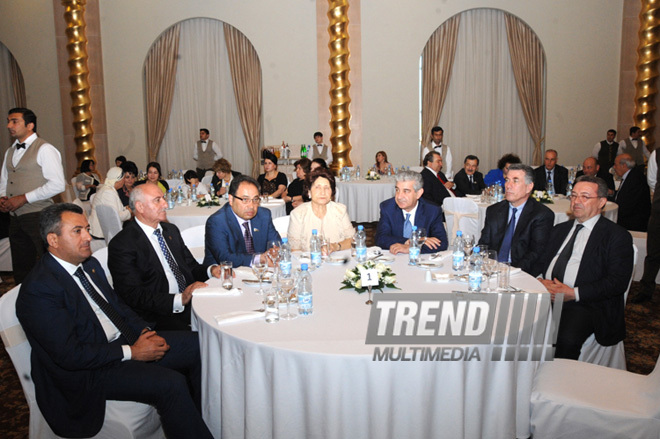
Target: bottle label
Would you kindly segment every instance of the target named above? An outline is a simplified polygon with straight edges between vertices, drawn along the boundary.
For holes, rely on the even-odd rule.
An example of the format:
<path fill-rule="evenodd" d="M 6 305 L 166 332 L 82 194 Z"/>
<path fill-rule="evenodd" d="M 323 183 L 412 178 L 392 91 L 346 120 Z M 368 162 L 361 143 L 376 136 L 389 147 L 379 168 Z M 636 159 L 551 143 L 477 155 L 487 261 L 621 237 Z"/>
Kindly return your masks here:
<path fill-rule="evenodd" d="M 356 259 L 361 260 L 366 260 L 367 256 L 367 248 L 365 247 L 357 247 L 356 250 Z"/>
<path fill-rule="evenodd" d="M 477 271 L 473 271 L 469 273 L 468 284 L 469 291 L 479 292 L 481 288 L 482 274 Z"/>
<path fill-rule="evenodd" d="M 291 273 L 292 264 L 290 260 L 288 261 L 281 261 L 279 265 L 280 265 L 280 270 L 283 275 L 290 275 Z"/>
<path fill-rule="evenodd" d="M 463 253 L 457 252 L 459 253 L 454 253 L 452 259 L 452 268 L 455 270 L 461 270 L 463 267 L 464 261 L 464 257 Z"/>
<path fill-rule="evenodd" d="M 412 262 L 416 262 L 419 260 L 420 254 L 420 248 L 418 247 L 410 247 L 409 250 L 409 260 Z"/>
<path fill-rule="evenodd" d="M 312 312 L 313 300 L 311 292 L 302 292 L 298 294 L 298 307 L 301 314 L 309 314 Z"/>
<path fill-rule="evenodd" d="M 311 252 L 310 257 L 311 255 L 311 262 L 318 267 L 321 265 L 322 261 L 322 259 L 321 252 Z"/>

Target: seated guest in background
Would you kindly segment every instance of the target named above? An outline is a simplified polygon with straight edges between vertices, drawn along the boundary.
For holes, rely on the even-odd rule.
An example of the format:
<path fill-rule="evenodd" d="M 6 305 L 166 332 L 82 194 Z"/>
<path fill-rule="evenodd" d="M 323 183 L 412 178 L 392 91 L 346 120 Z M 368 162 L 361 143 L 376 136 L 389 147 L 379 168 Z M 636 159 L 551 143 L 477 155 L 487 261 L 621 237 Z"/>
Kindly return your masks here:
<path fill-rule="evenodd" d="M 201 416 L 201 365 L 198 334 L 189 332 L 155 332 L 118 297 L 108 283 L 103 268 L 91 255 L 88 225 L 81 208 L 72 204 L 62 203 L 48 206 L 41 212 L 40 229 L 47 251 L 22 284 L 16 303 L 16 314 L 31 345 L 32 378 L 40 411 L 55 434 L 64 437 L 90 437 L 99 433 L 104 421 L 106 400 L 136 401 L 156 406 L 166 436 L 172 438 L 212 438 Z"/>
<path fill-rule="evenodd" d="M 200 182 L 196 171 L 188 170 L 184 175 L 184 182 L 186 183 L 182 188 L 185 197 L 188 197 L 188 195 L 192 190 L 192 186 L 195 185 L 196 190 L 197 198 L 203 198 L 209 192 L 205 184 Z"/>
<path fill-rule="evenodd" d="M 464 161 L 464 167 L 454 176 L 455 191 L 457 196 L 474 195 L 480 195 L 483 189 L 486 187 L 483 179 L 483 175 L 478 171 L 479 161 L 478 157 L 473 155 L 467 155 Z"/>
<path fill-rule="evenodd" d="M 444 131 L 440 126 L 434 126 L 431 131 L 431 139 L 429 145 L 424 148 L 423 155 L 426 156 L 430 152 L 434 151 L 440 154 L 446 166 L 447 174 L 448 178 L 451 179 L 453 175 L 452 168 L 452 155 L 450 147 L 443 143 Z"/>
<path fill-rule="evenodd" d="M 227 192 L 232 180 L 241 174 L 240 172 L 232 170 L 230 162 L 223 158 L 216 161 L 213 166 L 214 175 L 211 182 L 211 186 L 215 192 L 215 195 L 220 196 L 224 196 Z"/>
<path fill-rule="evenodd" d="M 614 164 L 614 160 L 618 154 L 619 143 L 615 141 L 615 139 L 617 132 L 613 129 L 607 130 L 606 139 L 596 144 L 593 149 L 592 154 L 600 167 L 607 174 Z"/>
<path fill-rule="evenodd" d="M 433 151 L 426 154 L 423 161 L 424 168 L 421 172 L 421 176 L 423 180 L 423 197 L 427 200 L 441 206 L 444 199 L 451 196 L 450 191 L 454 184 L 447 181 L 446 176 L 442 173 L 443 161 L 442 156 L 438 153 Z"/>
<path fill-rule="evenodd" d="M 394 171 L 391 164 L 388 161 L 387 153 L 384 151 L 378 151 L 376 154 L 374 167 L 378 173 L 378 174 L 383 175 L 387 175 L 389 170 L 393 175 Z"/>
<path fill-rule="evenodd" d="M 157 162 L 151 162 L 147 164 L 147 176 L 146 180 L 142 180 L 137 182 L 134 186 L 138 186 L 146 183 L 156 185 L 161 190 L 163 194 L 166 194 L 169 189 L 169 185 L 166 181 L 162 179 L 162 174 L 160 164 Z"/>
<path fill-rule="evenodd" d="M 320 132 L 314 132 L 314 139 L 315 143 L 311 147 L 311 155 L 309 152 L 308 155 L 312 160 L 317 158 L 322 159 L 328 164 L 332 163 L 333 158 L 332 153 L 332 148 L 324 144 L 323 139 L 323 134 Z"/>
<path fill-rule="evenodd" d="M 499 159 L 497 164 L 497 168 L 489 171 L 484 178 L 484 182 L 486 186 L 491 186 L 499 183 L 504 188 L 506 175 L 508 171 L 510 165 L 518 163 L 522 163 L 520 159 L 517 155 L 508 153 L 504 155 Z"/>
<path fill-rule="evenodd" d="M 287 216 L 295 208 L 299 206 L 304 202 L 309 201 L 308 192 L 304 190 L 304 183 L 306 176 L 311 172 L 311 161 L 307 158 L 302 158 L 293 163 L 297 178 L 291 182 L 282 197 L 286 204 L 286 210 Z"/>
<path fill-rule="evenodd" d="M 530 274 L 535 275 L 540 272 L 540 257 L 554 222 L 554 213 L 547 207 L 530 197 L 534 186 L 534 175 L 531 167 L 523 164 L 512 164 L 509 168 L 505 185 L 505 200 L 488 207 L 486 211 L 486 221 L 479 240 L 479 245 L 487 245 L 489 249 L 498 251 L 499 262 L 511 262 L 512 266 L 518 267 Z"/>
<path fill-rule="evenodd" d="M 219 210 L 208 218 L 206 223 L 204 264 L 215 264 L 225 261 L 231 261 L 234 267 L 245 266 L 250 267 L 254 261 L 271 264 L 265 254 L 269 241 L 280 241 L 280 235 L 275 229 L 272 222 L 270 209 L 264 208 L 259 208 L 260 200 L 260 188 L 258 182 L 251 177 L 245 175 L 241 175 L 234 178 L 229 188 L 228 202 Z"/>
<path fill-rule="evenodd" d="M 577 172 L 576 177 L 577 178 L 581 177 L 582 175 L 595 176 L 599 177 L 605 181 L 608 187 L 608 198 L 613 196 L 615 188 L 614 184 L 614 180 L 612 175 L 609 171 L 609 167 L 605 170 L 601 168 L 597 160 L 593 157 L 587 157 L 583 162 L 583 169 Z"/>
<path fill-rule="evenodd" d="M 556 225 L 552 230 L 543 248 L 540 280 L 551 294 L 552 301 L 557 293 L 563 293 L 563 304 L 556 345 L 555 358 L 578 359 L 583 343 L 593 333 L 598 343 L 604 346 L 613 346 L 625 338 L 624 296 L 633 271 L 633 246 L 631 233 L 600 215 L 607 201 L 607 186 L 599 177 L 581 176 L 576 182 L 571 195 L 571 209 L 575 219 Z"/>
<path fill-rule="evenodd" d="M 614 167 L 615 172 L 622 180 L 618 190 L 615 192 L 614 201 L 619 205 L 617 224 L 628 230 L 646 232 L 651 211 L 650 192 L 646 179 L 643 172 L 643 167 L 635 165 L 635 162 L 629 154 L 622 154 L 616 157 Z"/>
<path fill-rule="evenodd" d="M 320 168 L 329 169 L 328 165 L 324 159 L 320 158 L 317 158 L 312 160 L 311 166 L 310 168 L 310 172 L 315 170 L 316 169 Z"/>
<path fill-rule="evenodd" d="M 409 243 L 413 225 L 427 230 L 427 238 L 420 253 L 430 253 L 448 249 L 448 241 L 442 218 L 442 208 L 421 198 L 425 190 L 422 186 L 422 178 L 420 174 L 412 171 L 402 171 L 396 177 L 395 197 L 384 201 L 380 205 L 380 217 L 375 238 L 377 245 L 384 249 L 389 249 L 392 254 L 408 253 Z"/>
<path fill-rule="evenodd" d="M 186 246 L 177 227 L 167 222 L 166 211 L 167 205 L 162 192 L 155 184 L 146 184 L 135 187 L 130 196 L 130 206 L 135 215 L 135 220 L 128 222 L 120 233 L 115 236 L 108 245 L 108 266 L 113 278 L 115 290 L 134 311 L 148 322 L 155 323 L 155 328 L 160 330 L 167 329 L 190 330 L 190 304 L 193 290 L 207 286 L 203 282 L 212 276 L 218 277 L 221 271 L 218 266 L 203 266 L 197 262 Z"/>
<path fill-rule="evenodd" d="M 334 175 L 328 169 L 317 169 L 309 174 L 305 182 L 305 186 L 309 192 L 311 201 L 302 204 L 291 212 L 287 236 L 292 250 L 298 250 L 309 251 L 313 228 L 317 230 L 319 236 L 323 236 L 328 244 L 328 253 L 340 250 L 351 249 L 351 242 L 355 233 L 345 205 L 332 201 L 336 190 Z"/>
<path fill-rule="evenodd" d="M 127 160 L 125 156 L 121 155 L 115 158 L 115 163 L 116 167 L 122 167 L 122 166 Z"/>
<path fill-rule="evenodd" d="M 100 183 L 101 179 L 96 172 L 95 163 L 93 160 L 87 159 L 81 163 L 80 173 L 76 178 L 75 184 L 79 192 L 79 198 L 83 201 L 88 201 L 92 194 L 96 193 L 97 188 Z"/>
<path fill-rule="evenodd" d="M 109 206 L 117 212 L 119 219 L 123 222 L 131 219 L 131 211 L 130 207 L 125 207 L 122 203 L 117 191 L 124 186 L 124 177 L 122 169 L 117 167 L 111 167 L 106 174 L 106 179 L 99 189 L 91 204 L 91 213 L 89 218 L 90 228 L 90 234 L 95 238 L 100 239 L 104 238 L 104 236 L 98 216 L 97 208 L 100 206 Z"/>
<path fill-rule="evenodd" d="M 547 191 L 548 183 L 551 181 L 554 189 L 554 193 L 565 195 L 568 182 L 568 170 L 564 167 L 560 165 L 557 165 L 557 150 L 549 149 L 545 151 L 544 160 L 544 166 L 536 168 L 534 171 L 535 177 L 535 183 L 534 190 L 540 190 Z"/>
<path fill-rule="evenodd" d="M 121 167 L 123 171 L 124 175 L 123 182 L 123 186 L 116 190 L 121 201 L 124 206 L 128 206 L 130 193 L 135 185 L 137 178 L 138 171 L 137 167 L 134 162 L 130 161 L 125 161 Z"/>
<path fill-rule="evenodd" d="M 276 156 L 268 151 L 264 151 L 263 155 L 264 161 L 264 171 L 266 172 L 258 177 L 258 181 L 261 186 L 262 194 L 270 196 L 274 198 L 280 198 L 286 189 L 288 183 L 288 179 L 284 173 L 278 172 L 277 165 L 278 160 Z"/>

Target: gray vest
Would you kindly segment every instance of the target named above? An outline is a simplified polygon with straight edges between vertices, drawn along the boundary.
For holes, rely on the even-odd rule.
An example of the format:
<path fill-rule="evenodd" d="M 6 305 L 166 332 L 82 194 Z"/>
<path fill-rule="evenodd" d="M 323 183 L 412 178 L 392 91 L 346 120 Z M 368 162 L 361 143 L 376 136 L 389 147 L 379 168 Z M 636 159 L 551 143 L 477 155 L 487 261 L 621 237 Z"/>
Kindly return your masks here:
<path fill-rule="evenodd" d="M 443 159 L 443 163 L 446 158 L 447 154 L 447 145 L 443 144 L 441 144 L 441 152 L 440 152 Z M 429 150 L 432 151 L 437 151 L 437 150 L 434 146 L 433 142 L 430 142 L 429 146 Z"/>
<path fill-rule="evenodd" d="M 213 140 L 207 140 L 207 144 L 206 151 L 203 150 L 201 140 L 197 141 L 197 167 L 201 169 L 211 169 L 215 161 L 215 154 L 213 150 Z"/>
<path fill-rule="evenodd" d="M 6 166 L 8 175 L 6 193 L 7 197 L 22 195 L 46 184 L 47 180 L 44 178 L 41 166 L 37 162 L 37 155 L 42 145 L 46 143 L 42 138 L 38 138 L 29 146 L 15 168 L 12 163 L 14 153 L 16 149 L 12 147 L 7 155 Z M 29 213 L 39 212 L 49 205 L 53 204 L 53 200 L 49 198 L 45 200 L 40 200 L 33 203 L 27 203 L 12 213 L 12 215 L 21 215 Z"/>
<path fill-rule="evenodd" d="M 324 144 L 322 149 L 320 153 L 318 151 L 316 144 L 312 146 L 312 156 L 311 160 L 313 160 L 319 158 L 324 159 L 322 160 L 327 160 L 327 158 L 328 146 Z"/>
<path fill-rule="evenodd" d="M 638 139 L 638 146 L 636 149 L 633 145 L 630 138 L 626 138 L 623 143 L 622 153 L 629 154 L 636 163 L 637 166 L 644 165 L 644 159 L 643 148 L 645 148 L 644 142 L 640 139 Z"/>

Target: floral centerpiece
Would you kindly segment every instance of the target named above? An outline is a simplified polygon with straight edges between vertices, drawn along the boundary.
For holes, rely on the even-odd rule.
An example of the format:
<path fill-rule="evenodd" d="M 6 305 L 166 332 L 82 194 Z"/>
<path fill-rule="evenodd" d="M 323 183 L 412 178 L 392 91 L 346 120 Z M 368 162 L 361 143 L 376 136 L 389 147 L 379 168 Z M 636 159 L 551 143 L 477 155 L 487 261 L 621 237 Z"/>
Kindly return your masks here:
<path fill-rule="evenodd" d="M 197 207 L 204 207 L 219 206 L 223 203 L 221 203 L 221 198 L 220 198 L 216 196 L 211 197 L 207 195 L 205 198 L 200 199 L 197 203 Z"/>
<path fill-rule="evenodd" d="M 391 268 L 382 263 L 377 263 L 373 261 L 367 261 L 363 263 L 357 264 L 354 268 L 346 270 L 344 278 L 342 281 L 343 286 L 339 289 L 354 289 L 360 294 L 367 291 L 367 287 L 362 287 L 361 274 L 361 270 L 371 269 L 375 269 L 378 275 L 378 285 L 372 286 L 372 289 L 376 289 L 382 292 L 385 287 L 396 289 L 401 289 L 396 286 L 396 275 L 391 269 Z"/>
<path fill-rule="evenodd" d="M 373 169 L 372 169 L 368 171 L 366 176 L 365 177 L 366 180 L 374 181 L 379 180 L 381 179 L 379 174 Z"/>
<path fill-rule="evenodd" d="M 554 204 L 553 198 L 545 191 L 537 190 L 532 193 L 532 197 L 537 201 L 541 202 L 543 204 Z"/>

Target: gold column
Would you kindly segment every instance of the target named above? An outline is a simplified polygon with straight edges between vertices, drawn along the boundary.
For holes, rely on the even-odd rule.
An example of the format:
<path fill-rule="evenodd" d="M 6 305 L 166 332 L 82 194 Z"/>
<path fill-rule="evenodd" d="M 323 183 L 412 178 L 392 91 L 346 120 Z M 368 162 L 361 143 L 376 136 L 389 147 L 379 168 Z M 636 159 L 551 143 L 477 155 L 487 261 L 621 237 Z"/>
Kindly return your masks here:
<path fill-rule="evenodd" d="M 61 0 L 65 9 L 64 18 L 67 25 L 66 30 L 68 40 L 66 48 L 69 54 L 68 64 L 69 68 L 69 80 L 71 84 L 71 90 L 70 95 L 72 100 L 71 109 L 73 113 L 74 137 L 76 144 L 76 156 L 78 160 L 78 170 L 83 160 L 88 159 L 95 160 L 95 146 L 93 140 L 92 115 L 91 110 L 90 87 L 88 80 L 89 74 L 87 62 L 88 58 L 86 49 L 87 43 L 85 32 L 86 25 L 85 20 L 85 6 L 86 0 Z"/>
<path fill-rule="evenodd" d="M 328 30 L 330 37 L 329 47 L 330 51 L 330 73 L 329 77 L 331 85 L 330 94 L 331 101 L 330 108 L 331 118 L 330 122 L 331 134 L 330 138 L 333 154 L 333 162 L 330 168 L 336 175 L 343 166 L 353 166 L 350 157 L 351 145 L 349 139 L 351 131 L 349 126 L 350 118 L 349 106 L 351 101 L 349 94 L 350 85 L 349 76 L 350 69 L 348 61 L 350 54 L 348 46 L 349 39 L 348 30 L 348 0 L 328 0 L 329 6 L 328 14 L 329 22 Z"/>
<path fill-rule="evenodd" d="M 650 151 L 655 150 L 655 140 L 654 135 L 655 125 L 654 116 L 656 108 L 654 101 L 658 92 L 656 82 L 658 75 L 658 61 L 660 54 L 660 10 L 659 6 L 660 0 L 642 0 L 642 10 L 639 16 L 640 24 L 637 69 L 637 76 L 635 82 L 636 93 L 635 98 L 635 112 L 634 117 L 635 125 L 640 127 L 643 133 L 642 138 Z"/>

